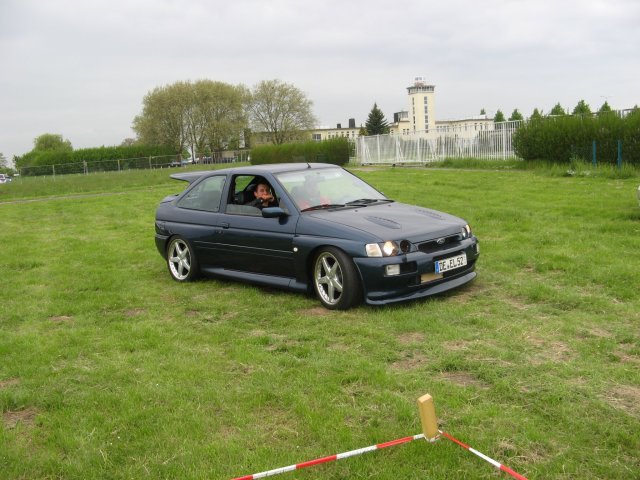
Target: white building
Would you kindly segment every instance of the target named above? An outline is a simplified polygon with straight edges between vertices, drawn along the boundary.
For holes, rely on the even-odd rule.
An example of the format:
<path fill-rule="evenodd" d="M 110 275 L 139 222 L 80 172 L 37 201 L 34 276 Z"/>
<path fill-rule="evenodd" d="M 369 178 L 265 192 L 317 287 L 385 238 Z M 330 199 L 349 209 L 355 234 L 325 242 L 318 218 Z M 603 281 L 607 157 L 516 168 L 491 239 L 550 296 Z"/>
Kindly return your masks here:
<path fill-rule="evenodd" d="M 414 77 L 414 83 L 407 88 L 409 99 L 409 110 L 394 113 L 394 120 L 390 127 L 390 135 L 412 135 L 419 134 L 427 136 L 434 133 L 443 134 L 454 134 L 460 136 L 472 136 L 479 131 L 495 129 L 493 120 L 485 115 L 453 120 L 436 120 L 435 107 L 435 86 L 427 83 L 424 76 Z"/>

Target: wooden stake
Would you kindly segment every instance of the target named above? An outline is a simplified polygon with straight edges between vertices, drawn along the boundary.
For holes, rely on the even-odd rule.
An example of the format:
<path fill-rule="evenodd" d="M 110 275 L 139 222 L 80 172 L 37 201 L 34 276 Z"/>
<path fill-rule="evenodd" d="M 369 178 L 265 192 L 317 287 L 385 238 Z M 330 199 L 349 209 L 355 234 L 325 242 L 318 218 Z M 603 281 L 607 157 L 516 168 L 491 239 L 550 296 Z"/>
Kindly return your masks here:
<path fill-rule="evenodd" d="M 417 400 L 421 422 L 424 435 L 426 440 L 431 442 L 435 441 L 438 436 L 438 430 L 437 421 L 433 399 L 430 394 L 425 394 Z"/>

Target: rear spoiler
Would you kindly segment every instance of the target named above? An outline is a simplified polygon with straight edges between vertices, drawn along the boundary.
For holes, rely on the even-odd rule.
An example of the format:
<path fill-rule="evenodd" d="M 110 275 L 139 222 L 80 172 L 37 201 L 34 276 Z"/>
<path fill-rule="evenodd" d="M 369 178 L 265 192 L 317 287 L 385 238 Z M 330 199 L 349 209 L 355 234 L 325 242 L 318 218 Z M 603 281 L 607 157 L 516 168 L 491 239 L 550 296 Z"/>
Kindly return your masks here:
<path fill-rule="evenodd" d="M 200 178 L 204 175 L 210 173 L 209 171 L 196 171 L 194 172 L 190 172 L 171 174 L 170 177 L 177 180 L 186 181 L 191 184 Z"/>

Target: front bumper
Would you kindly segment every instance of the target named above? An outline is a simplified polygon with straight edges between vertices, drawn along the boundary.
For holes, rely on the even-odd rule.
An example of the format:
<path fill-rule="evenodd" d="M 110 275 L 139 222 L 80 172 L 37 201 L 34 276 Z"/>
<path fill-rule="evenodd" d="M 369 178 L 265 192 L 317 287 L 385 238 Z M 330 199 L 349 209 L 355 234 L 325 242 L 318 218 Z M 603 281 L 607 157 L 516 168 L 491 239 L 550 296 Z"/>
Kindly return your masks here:
<path fill-rule="evenodd" d="M 456 248 L 432 253 L 414 252 L 404 255 L 393 257 L 375 258 L 361 257 L 353 259 L 358 269 L 361 277 L 364 293 L 364 299 L 367 304 L 378 305 L 399 302 L 436 295 L 461 286 L 473 280 L 477 275 L 474 270 L 476 262 L 479 256 L 478 240 L 474 237 L 465 241 Z M 467 265 L 444 273 L 439 275 L 435 273 L 435 261 L 461 254 L 465 252 L 467 259 Z M 400 264 L 400 275 L 385 275 L 387 265 L 395 265 Z"/>

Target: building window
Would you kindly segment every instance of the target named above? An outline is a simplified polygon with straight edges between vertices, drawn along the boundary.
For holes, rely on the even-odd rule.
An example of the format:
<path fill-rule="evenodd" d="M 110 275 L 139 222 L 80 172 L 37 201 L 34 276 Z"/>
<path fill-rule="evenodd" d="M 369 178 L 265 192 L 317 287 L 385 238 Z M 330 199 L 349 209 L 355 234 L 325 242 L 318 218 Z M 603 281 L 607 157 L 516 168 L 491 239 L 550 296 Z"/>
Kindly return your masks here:
<path fill-rule="evenodd" d="M 315 133 L 312 135 L 312 139 L 315 141 L 321 141 L 321 134 L 317 133 Z"/>

